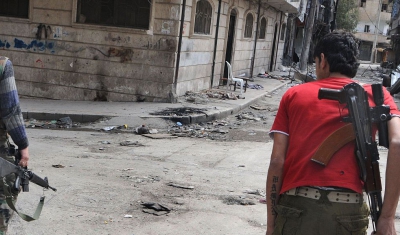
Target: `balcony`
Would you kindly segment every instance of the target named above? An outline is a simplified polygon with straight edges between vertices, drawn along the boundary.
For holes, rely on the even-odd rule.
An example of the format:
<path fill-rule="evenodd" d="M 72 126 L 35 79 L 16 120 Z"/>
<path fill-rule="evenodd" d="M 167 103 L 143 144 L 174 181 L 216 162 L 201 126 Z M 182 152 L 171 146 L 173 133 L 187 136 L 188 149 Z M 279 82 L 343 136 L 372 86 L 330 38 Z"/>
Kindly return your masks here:
<path fill-rule="evenodd" d="M 285 0 L 262 0 L 261 3 L 263 4 L 267 4 L 277 9 L 286 13 L 297 13 L 300 2 L 301 1 L 295 0 L 290 2 Z"/>

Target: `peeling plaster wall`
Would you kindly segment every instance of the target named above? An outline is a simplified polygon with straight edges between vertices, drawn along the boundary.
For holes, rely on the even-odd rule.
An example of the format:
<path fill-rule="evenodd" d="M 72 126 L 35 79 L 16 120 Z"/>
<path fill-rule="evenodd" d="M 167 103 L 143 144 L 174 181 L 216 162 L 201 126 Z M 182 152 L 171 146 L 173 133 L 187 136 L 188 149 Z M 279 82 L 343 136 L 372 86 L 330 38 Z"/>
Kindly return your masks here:
<path fill-rule="evenodd" d="M 20 19 L 8 17 L 0 17 L 0 46 L 3 55 L 8 57 L 13 61 L 19 93 L 24 96 L 53 99 L 80 100 L 135 101 L 139 98 L 145 97 L 147 101 L 167 101 L 171 91 L 174 77 L 177 45 L 177 37 L 179 29 L 179 17 L 180 1 L 153 1 L 151 13 L 150 30 L 143 30 L 89 25 L 75 23 L 76 7 L 76 0 L 61 1 L 43 0 L 41 1 L 30 1 L 30 19 Z M 37 35 L 39 27 L 41 34 Z"/>
<path fill-rule="evenodd" d="M 54 1 L 50 0 L 35 1 L 30 0 L 30 19 L 20 19 L 8 17 L 0 17 L 0 47 L 3 55 L 9 57 L 13 61 L 18 88 L 20 95 L 29 97 L 68 100 L 137 101 L 145 97 L 145 101 L 170 102 L 171 92 L 181 96 L 187 91 L 197 91 L 210 88 L 213 59 L 215 31 L 217 22 L 218 0 L 209 0 L 212 5 L 214 13 L 212 17 L 211 35 L 197 35 L 193 33 L 196 0 L 187 0 L 179 68 L 177 82 L 175 78 L 182 0 L 153 0 L 149 30 L 142 30 L 75 23 L 77 0 Z M 234 75 L 245 74 L 249 76 L 253 52 L 256 23 L 257 4 L 253 5 L 247 0 L 222 0 L 221 14 L 213 82 L 213 86 L 218 85 L 223 73 L 226 49 L 227 27 L 231 10 L 236 8 L 237 14 L 232 60 Z M 253 75 L 269 70 L 275 22 L 280 25 L 287 20 L 284 13 L 280 23 L 280 11 L 271 7 L 261 10 L 261 15 L 266 17 L 267 21 L 266 39 L 258 39 Z M 244 38 L 245 17 L 248 12 L 254 13 L 253 34 L 252 39 Z M 281 63 L 284 41 L 279 39 L 275 68 Z M 176 81 L 176 90 L 173 86 Z"/>

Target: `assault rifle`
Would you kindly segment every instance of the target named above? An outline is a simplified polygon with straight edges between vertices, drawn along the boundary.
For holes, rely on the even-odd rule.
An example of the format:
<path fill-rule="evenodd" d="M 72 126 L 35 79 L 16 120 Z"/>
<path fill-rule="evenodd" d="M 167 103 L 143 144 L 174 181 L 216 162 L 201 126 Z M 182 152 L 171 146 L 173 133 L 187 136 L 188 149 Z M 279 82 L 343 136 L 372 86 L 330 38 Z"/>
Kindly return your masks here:
<path fill-rule="evenodd" d="M 49 185 L 47 177 L 43 179 L 25 167 L 18 166 L 21 157 L 20 153 L 12 144 L 8 150 L 8 155 L 15 155 L 15 164 L 12 163 L 0 157 L 0 175 L 3 179 L 4 187 L 3 185 L 3 190 L 6 197 L 6 201 L 10 208 L 17 212 L 17 213 L 23 220 L 29 221 L 36 220 L 39 216 L 44 203 L 44 197 L 41 198 L 38 206 L 33 217 L 31 217 L 17 211 L 15 207 L 12 195 L 17 194 L 21 191 L 21 187 L 23 192 L 29 192 L 29 181 L 30 181 L 44 188 L 48 189 L 52 189 L 53 191 L 57 191 L 57 189 Z M 14 185 L 8 187 L 4 177 L 12 173 L 16 175 L 16 179 Z"/>
<path fill-rule="evenodd" d="M 371 217 L 373 224 L 373 230 L 376 231 L 377 222 L 381 213 L 382 205 L 382 188 L 379 167 L 379 154 L 375 138 L 372 134 L 372 124 L 376 123 L 378 128 L 379 136 L 379 145 L 389 148 L 388 137 L 387 121 L 391 119 L 389 106 L 383 104 L 384 97 L 381 84 L 372 84 L 372 92 L 376 106 L 371 108 L 368 102 L 368 97 L 367 93 L 362 86 L 356 83 L 350 83 L 339 90 L 320 88 L 318 95 L 318 99 L 324 99 L 337 100 L 341 104 L 346 103 L 349 112 L 349 116 L 344 118 L 344 122 L 351 122 L 353 127 L 356 143 L 356 157 L 360 170 L 360 177 L 364 184 L 364 189 L 368 196 L 370 205 Z"/>

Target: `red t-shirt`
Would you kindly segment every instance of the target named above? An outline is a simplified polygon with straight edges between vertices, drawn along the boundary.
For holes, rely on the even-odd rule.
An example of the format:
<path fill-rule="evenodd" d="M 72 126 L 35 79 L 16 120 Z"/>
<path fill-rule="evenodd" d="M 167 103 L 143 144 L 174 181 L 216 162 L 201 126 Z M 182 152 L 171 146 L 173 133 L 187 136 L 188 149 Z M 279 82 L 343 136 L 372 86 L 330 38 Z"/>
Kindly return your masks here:
<path fill-rule="evenodd" d="M 291 87 L 282 97 L 276 118 L 270 131 L 271 136 L 275 131 L 289 136 L 289 142 L 286 158 L 284 163 L 283 182 L 280 194 L 293 188 L 302 186 L 341 187 L 350 189 L 360 193 L 362 192 L 363 184 L 359 176 L 359 170 L 355 156 L 355 141 L 349 143 L 335 153 L 327 166 L 323 166 L 310 160 L 312 156 L 316 151 L 321 143 L 332 133 L 346 124 L 342 119 L 349 114 L 344 104 L 340 104 L 335 100 L 318 99 L 319 88 L 342 89 L 345 85 L 356 81 L 346 78 L 329 78 Z M 384 89 L 384 104 L 390 106 L 391 114 L 396 116 L 400 116 L 400 112 L 388 91 Z M 370 107 L 375 107 L 370 84 L 363 87 L 369 95 L 369 103 Z"/>

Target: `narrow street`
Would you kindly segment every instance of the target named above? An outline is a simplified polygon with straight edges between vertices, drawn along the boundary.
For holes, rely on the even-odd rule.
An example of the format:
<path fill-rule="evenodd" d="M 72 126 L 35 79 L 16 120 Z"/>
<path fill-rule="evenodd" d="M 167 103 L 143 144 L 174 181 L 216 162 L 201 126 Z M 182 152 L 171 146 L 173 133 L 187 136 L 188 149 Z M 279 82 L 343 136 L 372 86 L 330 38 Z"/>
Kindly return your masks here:
<path fill-rule="evenodd" d="M 45 191 L 45 204 L 40 220 L 28 223 L 23 221 L 16 215 L 12 218 L 9 234 L 17 235 L 66 234 L 158 235 L 217 234 L 264 234 L 266 220 L 265 189 L 265 181 L 272 145 L 268 132 L 274 119 L 282 94 L 296 82 L 265 96 L 256 104 L 222 120 L 188 126 L 178 126 L 172 122 L 165 122 L 165 128 L 159 132 L 181 132 L 186 129 L 190 129 L 192 134 L 181 137 L 166 139 L 153 139 L 132 133 L 122 132 L 104 132 L 97 129 L 83 128 L 79 130 L 55 130 L 35 128 L 29 128 L 31 160 L 30 169 L 41 177 L 47 176 L 51 186 L 58 188 L 57 192 Z M 41 188 L 30 183 L 30 192 L 21 193 L 16 208 L 23 213 L 32 214 L 43 192 Z M 382 177 L 386 162 L 386 149 L 380 149 Z M 379 79 L 367 76 L 356 78 L 362 82 L 375 82 Z M 400 221 L 397 219 L 397 228 L 400 232 Z"/>

